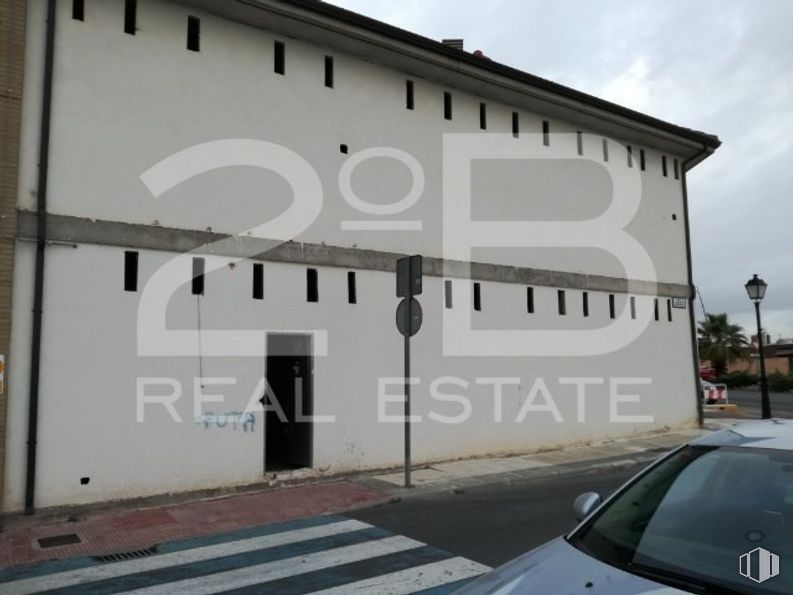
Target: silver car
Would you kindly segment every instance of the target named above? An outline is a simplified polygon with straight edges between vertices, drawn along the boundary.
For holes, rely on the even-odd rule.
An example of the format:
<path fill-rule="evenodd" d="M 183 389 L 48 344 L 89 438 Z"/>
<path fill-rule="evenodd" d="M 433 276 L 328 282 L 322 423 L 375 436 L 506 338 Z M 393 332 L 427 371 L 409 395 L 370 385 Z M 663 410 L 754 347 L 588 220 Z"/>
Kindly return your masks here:
<path fill-rule="evenodd" d="M 627 595 L 656 595 L 677 593 L 793 595 L 793 420 L 770 420 L 742 424 L 704 436 L 671 452 L 629 481 L 603 503 L 597 493 L 585 493 L 575 500 L 574 510 L 581 523 L 570 533 L 529 552 L 483 576 L 461 589 L 460 594 Z"/>

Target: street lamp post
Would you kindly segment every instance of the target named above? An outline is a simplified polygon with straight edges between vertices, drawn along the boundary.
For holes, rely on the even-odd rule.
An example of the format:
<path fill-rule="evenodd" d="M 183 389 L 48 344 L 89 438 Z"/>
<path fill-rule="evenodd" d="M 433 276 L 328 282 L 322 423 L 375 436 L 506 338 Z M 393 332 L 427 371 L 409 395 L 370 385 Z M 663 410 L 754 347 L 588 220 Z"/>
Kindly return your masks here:
<path fill-rule="evenodd" d="M 760 309 L 760 303 L 764 297 L 767 285 L 756 273 L 745 285 L 748 294 L 755 307 L 757 324 L 758 349 L 760 368 L 762 419 L 768 419 L 772 417 L 771 410 L 764 359 L 762 331 Z"/>

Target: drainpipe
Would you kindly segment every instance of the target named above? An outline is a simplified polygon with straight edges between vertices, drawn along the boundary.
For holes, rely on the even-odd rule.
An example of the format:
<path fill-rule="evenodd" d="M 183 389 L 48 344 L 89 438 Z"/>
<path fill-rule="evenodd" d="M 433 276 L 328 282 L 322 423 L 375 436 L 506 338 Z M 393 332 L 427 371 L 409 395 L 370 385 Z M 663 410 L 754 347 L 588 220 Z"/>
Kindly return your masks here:
<path fill-rule="evenodd" d="M 39 148 L 39 165 L 37 189 L 37 225 L 34 294 L 29 395 L 26 480 L 25 497 L 25 515 L 34 514 L 38 417 L 43 298 L 44 292 L 44 271 L 47 228 L 47 192 L 50 126 L 51 110 L 55 30 L 56 18 L 56 0 L 48 0 L 45 46 L 45 58 Z"/>
<path fill-rule="evenodd" d="M 702 428 L 704 423 L 704 415 L 702 399 L 702 389 L 699 368 L 698 346 L 694 308 L 694 302 L 696 293 L 693 278 L 692 256 L 690 234 L 687 183 L 687 170 L 695 164 L 714 151 L 713 149 L 703 145 L 703 149 L 690 158 L 682 162 L 681 167 L 686 247 L 686 251 L 688 274 L 689 295 L 688 304 L 691 343 L 695 377 L 697 411 L 699 428 Z"/>

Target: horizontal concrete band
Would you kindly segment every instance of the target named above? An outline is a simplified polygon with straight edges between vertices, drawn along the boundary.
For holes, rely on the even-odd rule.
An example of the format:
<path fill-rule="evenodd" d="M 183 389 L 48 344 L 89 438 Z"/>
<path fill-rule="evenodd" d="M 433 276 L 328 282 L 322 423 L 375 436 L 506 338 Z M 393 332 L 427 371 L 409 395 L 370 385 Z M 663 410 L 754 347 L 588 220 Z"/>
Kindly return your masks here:
<path fill-rule="evenodd" d="M 330 266 L 354 269 L 395 272 L 397 259 L 405 255 L 390 252 L 295 242 L 282 242 L 248 236 L 232 236 L 221 233 L 202 231 L 47 214 L 47 242 L 81 243 L 176 252 L 196 251 L 202 254 L 314 266 Z M 687 298 L 693 295 L 689 285 L 646 281 L 598 275 L 503 265 L 425 257 L 423 262 L 425 275 L 452 278 L 468 278 L 478 281 L 483 281 L 620 293 L 627 293 Z M 17 233 L 19 239 L 31 240 L 36 238 L 37 221 L 35 212 L 18 210 Z"/>

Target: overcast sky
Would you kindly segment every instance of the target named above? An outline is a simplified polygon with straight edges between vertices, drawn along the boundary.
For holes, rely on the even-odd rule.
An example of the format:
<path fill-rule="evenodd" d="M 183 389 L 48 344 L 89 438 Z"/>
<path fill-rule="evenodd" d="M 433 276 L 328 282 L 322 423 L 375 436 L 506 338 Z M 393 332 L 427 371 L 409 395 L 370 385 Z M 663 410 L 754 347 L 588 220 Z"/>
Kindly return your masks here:
<path fill-rule="evenodd" d="M 479 49 L 498 61 L 677 124 L 719 135 L 724 145 L 715 154 L 688 174 L 695 280 L 708 312 L 726 312 L 750 332 L 755 328 L 753 309 L 742 285 L 756 272 L 770 285 L 763 307 L 764 324 L 775 341 L 779 335 L 793 337 L 793 75 L 793 0 L 640 0 L 488 0 L 330 0 L 335 4 L 434 39 L 462 37 L 468 51 Z"/>

